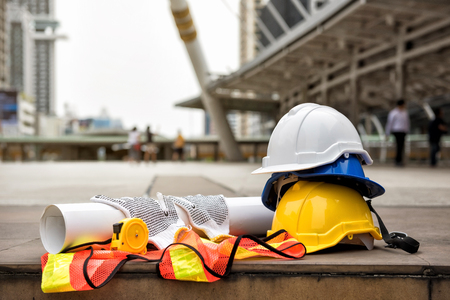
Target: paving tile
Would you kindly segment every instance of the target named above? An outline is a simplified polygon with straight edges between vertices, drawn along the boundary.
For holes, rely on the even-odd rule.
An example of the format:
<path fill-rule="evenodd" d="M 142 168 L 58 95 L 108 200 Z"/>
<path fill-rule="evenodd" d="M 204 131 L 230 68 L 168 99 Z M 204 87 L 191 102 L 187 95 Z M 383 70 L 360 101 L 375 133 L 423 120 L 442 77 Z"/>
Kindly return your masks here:
<path fill-rule="evenodd" d="M 237 196 L 235 192 L 228 188 L 212 181 L 204 177 L 198 176 L 156 176 L 154 183 L 151 189 L 150 196 L 155 197 L 157 192 L 167 195 L 179 196 L 198 195 L 196 194 L 209 195 L 216 195 L 221 194 L 227 197 L 233 197 Z"/>
<path fill-rule="evenodd" d="M 365 167 L 366 174 L 386 187 L 386 195 L 373 200 L 373 204 L 389 230 L 406 232 L 422 243 L 418 253 L 411 255 L 399 249 L 386 249 L 383 241 L 375 241 L 375 248 L 371 251 L 355 247 L 341 246 L 307 255 L 302 259 L 294 261 L 283 260 L 255 259 L 235 262 L 230 277 L 211 285 L 199 285 L 195 283 L 162 281 L 156 277 L 154 263 L 128 262 L 110 283 L 99 291 L 53 295 L 52 298 L 93 299 L 114 295 L 118 297 L 123 294 L 133 298 L 128 290 L 132 287 L 137 298 L 147 294 L 151 290 L 153 296 L 176 300 L 182 293 L 186 299 L 211 297 L 222 299 L 231 297 L 248 298 L 262 298 L 283 293 L 283 297 L 308 298 L 320 298 L 321 293 L 332 290 L 336 298 L 359 299 L 368 292 L 371 299 L 389 299 L 388 291 L 403 291 L 395 299 L 426 299 L 430 295 L 435 299 L 446 299 L 449 293 L 450 257 L 450 238 L 448 232 L 450 225 L 450 172 L 446 170 L 431 170 L 423 168 L 408 168 Z M 268 176 L 253 176 L 249 174 L 260 164 L 190 163 L 159 162 L 155 165 L 133 167 L 123 163 L 105 163 L 1 164 L 0 181 L 0 290 L 11 290 L 19 298 L 48 299 L 40 290 L 40 258 L 45 252 L 39 238 L 39 219 L 46 205 L 57 203 L 89 202 L 89 198 L 97 193 L 114 197 L 129 196 L 142 196 L 152 184 L 151 195 L 155 195 L 157 191 L 167 194 L 182 196 L 193 194 L 223 194 L 228 197 L 260 195 Z M 228 291 L 223 296 L 217 290 Z"/>

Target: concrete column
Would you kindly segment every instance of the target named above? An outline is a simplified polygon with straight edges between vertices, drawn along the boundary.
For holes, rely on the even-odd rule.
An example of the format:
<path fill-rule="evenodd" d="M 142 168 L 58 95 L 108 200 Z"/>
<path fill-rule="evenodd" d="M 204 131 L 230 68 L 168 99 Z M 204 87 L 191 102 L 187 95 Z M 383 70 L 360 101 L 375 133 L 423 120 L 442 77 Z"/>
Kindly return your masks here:
<path fill-rule="evenodd" d="M 258 159 L 258 149 L 259 143 L 255 142 L 253 145 L 253 153 L 254 161 L 255 163 Z"/>
<path fill-rule="evenodd" d="M 396 59 L 395 68 L 396 72 L 395 81 L 395 91 L 396 99 L 400 99 L 404 98 L 405 84 L 404 60 L 405 44 L 404 38 L 406 30 L 406 27 L 400 27 L 398 34 L 396 52 Z"/>
<path fill-rule="evenodd" d="M 328 76 L 327 70 L 324 70 L 324 71 L 321 76 L 321 101 L 323 105 L 329 105 L 328 88 L 327 82 Z"/>
<path fill-rule="evenodd" d="M 21 162 L 27 161 L 26 160 L 26 156 L 24 146 L 24 144 L 20 144 L 20 150 Z"/>
<path fill-rule="evenodd" d="M 372 133 L 372 121 L 371 114 L 367 114 L 365 118 L 365 123 L 366 133 L 369 135 L 373 134 Z"/>
<path fill-rule="evenodd" d="M 163 151 L 159 150 L 163 153 L 163 159 L 166 160 L 170 161 L 172 158 L 173 151 L 169 144 L 165 144 L 163 145 L 161 145 L 160 149 L 164 150 Z"/>
<path fill-rule="evenodd" d="M 214 144 L 214 161 L 218 161 L 219 159 L 219 146 L 218 144 Z"/>
<path fill-rule="evenodd" d="M 191 144 L 190 147 L 190 152 L 189 154 L 191 159 L 196 160 L 198 160 L 198 148 L 196 144 Z"/>
<path fill-rule="evenodd" d="M 181 38 L 184 42 L 189 55 L 200 86 L 202 90 L 201 98 L 203 105 L 210 116 L 215 125 L 225 154 L 230 161 L 239 161 L 243 160 L 242 155 L 226 118 L 226 113 L 218 100 L 210 95 L 207 88 L 211 80 L 205 58 L 201 47 L 197 37 L 197 33 L 192 20 L 186 0 L 171 0 L 171 9 L 177 26 L 179 30 Z"/>
<path fill-rule="evenodd" d="M 406 28 L 407 27 L 403 26 L 398 29 L 397 45 L 396 50 L 395 75 L 396 73 L 395 80 L 395 91 L 396 99 L 404 99 L 405 95 L 405 67 L 404 62 L 405 42 L 404 37 L 406 32 Z M 406 139 L 404 149 L 403 154 L 404 152 L 404 159 L 405 163 L 408 163 L 410 154 L 410 142 Z"/>
<path fill-rule="evenodd" d="M 0 145 L 1 157 L 1 161 L 4 162 L 6 161 L 7 148 L 7 144 L 5 143 L 1 143 Z"/>
<path fill-rule="evenodd" d="M 385 132 L 383 127 L 377 116 L 373 114 L 370 114 L 370 118 L 379 136 L 381 145 L 380 152 L 380 157 L 379 155 L 380 162 L 384 163 L 386 162 L 387 144 L 386 140 L 385 139 Z"/>
<path fill-rule="evenodd" d="M 359 93 L 357 77 L 357 69 L 358 65 L 357 56 L 357 48 L 353 48 L 353 53 L 351 58 L 350 69 L 350 104 L 351 108 L 350 117 L 350 121 L 356 126 L 359 120 L 359 112 L 358 93 Z"/>
<path fill-rule="evenodd" d="M 302 100 L 301 98 L 302 103 L 304 103 L 308 102 L 308 86 L 306 81 L 302 81 L 301 92 L 302 96 L 301 94 Z"/>

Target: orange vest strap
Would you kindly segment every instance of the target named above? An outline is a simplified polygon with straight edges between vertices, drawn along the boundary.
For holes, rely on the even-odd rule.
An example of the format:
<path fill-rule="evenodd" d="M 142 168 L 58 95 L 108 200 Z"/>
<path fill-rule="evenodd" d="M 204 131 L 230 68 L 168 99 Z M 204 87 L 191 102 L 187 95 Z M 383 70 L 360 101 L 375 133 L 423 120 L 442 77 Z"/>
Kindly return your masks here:
<path fill-rule="evenodd" d="M 303 257 L 306 252 L 305 246 L 292 238 L 286 231 L 281 230 L 263 239 L 250 235 L 244 235 L 227 239 L 218 244 L 202 240 L 194 231 L 190 230 L 184 234 L 179 243 L 175 243 L 162 250 L 149 251 L 144 255 L 140 255 L 122 251 L 95 250 L 91 247 L 86 250 L 76 252 L 70 264 L 70 284 L 75 291 L 88 290 L 100 288 L 110 281 L 117 272 L 127 261 L 139 259 L 149 262 L 157 262 L 157 272 L 160 277 L 167 279 L 213 282 L 225 277 L 230 273 L 234 259 L 241 259 L 260 256 L 279 258 L 298 259 Z M 42 269 L 46 266 L 49 254 L 44 254 L 41 259 Z M 192 261 L 191 265 L 185 265 L 186 260 Z"/>

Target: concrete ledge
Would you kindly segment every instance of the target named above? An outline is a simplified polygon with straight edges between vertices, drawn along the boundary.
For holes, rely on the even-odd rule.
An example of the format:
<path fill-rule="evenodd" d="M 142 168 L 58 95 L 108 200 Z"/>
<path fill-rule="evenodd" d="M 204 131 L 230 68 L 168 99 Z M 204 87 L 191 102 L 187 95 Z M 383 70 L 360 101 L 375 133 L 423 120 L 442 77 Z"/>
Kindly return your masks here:
<path fill-rule="evenodd" d="M 40 276 L 36 274 L 19 274 L 11 276 L 0 275 L 0 288 L 5 299 L 93 299 L 155 299 L 159 298 L 166 299 L 230 299 L 234 298 L 239 299 L 360 299 L 364 298 L 375 299 L 447 299 L 450 292 L 450 278 L 441 276 L 397 276 L 379 275 L 375 276 L 361 275 L 310 274 L 287 274 L 234 273 L 227 278 L 210 284 L 164 280 L 159 278 L 154 274 L 144 273 L 129 273 L 121 272 L 104 287 L 93 291 L 45 294 L 40 291 Z"/>
<path fill-rule="evenodd" d="M 196 299 L 207 298 L 227 299 L 231 297 L 268 299 L 292 297 L 306 299 L 360 299 L 367 296 L 376 299 L 447 299 L 450 292 L 450 251 L 447 231 L 450 221 L 447 217 L 450 212 L 450 208 L 446 207 L 437 208 L 411 207 L 395 208 L 378 206 L 377 210 L 390 230 L 406 231 L 421 242 L 421 247 L 418 253 L 411 255 L 399 249 L 384 248 L 384 241 L 377 241 L 374 249 L 369 251 L 357 246 L 339 245 L 333 248 L 307 255 L 302 259 L 294 261 L 288 260 L 255 259 L 235 262 L 229 277 L 212 284 L 163 280 L 157 277 L 155 264 L 136 261 L 128 262 L 105 287 L 95 291 L 54 294 L 43 294 L 40 287 L 41 275 L 40 256 L 45 253 L 39 238 L 33 238 L 33 232 L 38 223 L 0 223 L 1 230 L 6 233 L 11 245 L 5 249 L 5 242 L 0 253 L 0 289 L 5 299 L 102 299 L 108 297 L 133 299 L 140 297 L 164 297 L 164 299 Z M 14 233 L 18 228 L 27 231 L 20 240 Z"/>
<path fill-rule="evenodd" d="M 375 241 L 375 250 L 369 251 L 353 246 L 339 246 L 319 252 L 306 255 L 303 259 L 295 261 L 256 259 L 235 262 L 229 277 L 212 284 L 163 280 L 156 276 L 155 264 L 134 261 L 127 263 L 105 287 L 95 291 L 52 294 L 44 294 L 41 290 L 41 271 L 40 258 L 45 252 L 39 237 L 39 218 L 45 206 L 1 206 L 0 214 L 0 299 L 91 299 L 128 298 L 201 299 L 205 298 L 226 299 L 234 298 L 283 299 L 290 297 L 294 299 L 359 299 L 363 298 L 378 299 L 447 299 L 450 294 L 450 243 L 448 231 L 450 227 L 450 207 L 446 204 L 431 207 L 399 206 L 397 202 L 386 204 L 398 206 L 380 206 L 377 199 L 372 202 L 390 231 L 405 231 L 421 243 L 420 252 L 411 255 L 401 250 L 384 248 L 384 241 Z M 152 193 L 159 190 L 184 195 L 194 192 L 234 194 L 233 190 L 242 190 L 237 186 L 232 189 L 214 183 L 216 179 L 195 177 L 190 179 L 159 176 Z M 419 181 L 411 184 L 409 176 L 405 181 L 411 186 L 410 194 L 418 196 L 410 201 L 415 204 L 439 198 L 442 203 L 448 203 L 448 192 L 430 195 L 426 198 L 413 191 L 422 189 Z M 29 195 L 35 194 L 34 187 L 47 190 L 50 198 L 43 192 L 39 203 L 44 204 L 56 197 L 63 199 L 61 195 L 54 195 L 54 190 L 29 183 Z M 247 186 L 258 185 L 250 179 L 236 179 L 234 174 L 229 181 L 234 184 L 244 182 Z M 385 181 L 392 182 L 397 178 L 404 178 L 394 170 L 383 177 Z M 136 175 L 138 168 L 133 168 L 131 172 L 137 176 L 132 182 L 137 182 L 144 172 L 144 168 Z M 434 183 L 437 179 L 428 175 L 419 179 Z M 64 194 L 76 192 L 79 188 L 64 188 Z M 7 175 L 21 178 L 23 171 Z M 179 189 L 174 192 L 174 178 Z M 132 186 L 132 190 L 146 191 Z M 441 186 L 448 185 L 442 178 Z M 186 164 L 172 165 L 177 168 Z M 9 198 L 11 193 L 0 197 Z M 92 186 L 92 190 L 97 190 L 98 186 Z M 146 178 L 146 185 L 152 181 Z"/>

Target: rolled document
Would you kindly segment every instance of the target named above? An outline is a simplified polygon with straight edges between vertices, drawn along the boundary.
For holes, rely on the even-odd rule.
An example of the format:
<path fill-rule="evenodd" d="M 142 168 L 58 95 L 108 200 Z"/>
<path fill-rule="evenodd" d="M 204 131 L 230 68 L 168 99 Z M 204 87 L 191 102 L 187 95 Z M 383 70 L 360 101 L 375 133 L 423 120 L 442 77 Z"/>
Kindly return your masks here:
<path fill-rule="evenodd" d="M 229 209 L 230 221 L 230 234 L 235 235 L 249 234 L 256 235 L 267 235 L 267 230 L 271 229 L 274 212 L 268 209 L 263 205 L 260 197 L 233 197 L 225 199 Z"/>
<path fill-rule="evenodd" d="M 96 203 L 78 203 L 76 204 L 56 204 L 46 207 L 40 219 L 40 230 L 41 240 L 44 247 L 48 252 L 54 254 L 67 251 L 69 248 L 87 243 L 105 241 L 111 238 L 113 233 L 113 224 L 122 220 L 126 216 L 119 210 L 106 204 Z M 271 226 L 274 212 L 264 207 L 260 197 L 233 197 L 229 198 L 225 198 L 229 211 L 230 223 L 230 234 L 235 235 L 249 234 L 256 235 L 265 235 L 267 231 Z M 183 220 L 186 225 L 190 225 L 189 217 L 186 212 L 175 205 L 179 217 Z"/>
<path fill-rule="evenodd" d="M 106 204 L 94 203 L 77 203 L 75 204 L 55 204 L 46 207 L 40 219 L 40 234 L 42 243 L 45 249 L 50 253 L 54 254 L 67 251 L 70 247 L 92 242 L 102 242 L 112 238 L 113 230 L 113 225 L 126 217 L 121 211 Z"/>

